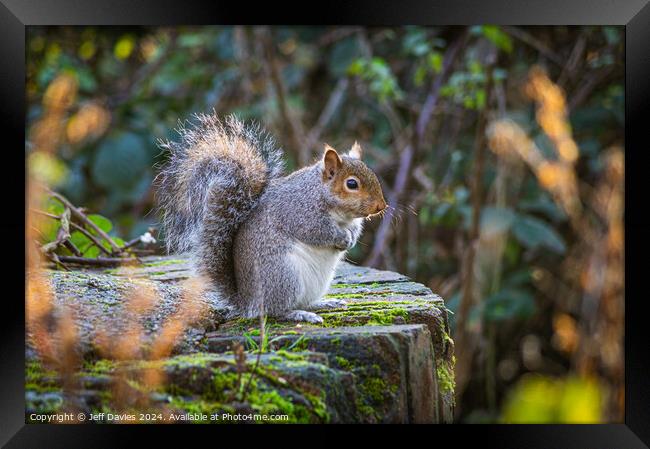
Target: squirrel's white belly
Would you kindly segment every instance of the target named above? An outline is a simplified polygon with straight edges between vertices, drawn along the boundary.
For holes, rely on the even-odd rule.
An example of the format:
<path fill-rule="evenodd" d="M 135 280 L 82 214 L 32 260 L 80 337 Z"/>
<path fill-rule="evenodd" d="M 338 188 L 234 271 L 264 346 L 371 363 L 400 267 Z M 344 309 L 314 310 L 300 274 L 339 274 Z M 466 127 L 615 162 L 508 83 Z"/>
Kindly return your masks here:
<path fill-rule="evenodd" d="M 334 276 L 335 268 L 342 257 L 344 252 L 331 248 L 325 248 L 308 245 L 301 242 L 296 242 L 292 250 L 288 255 L 288 259 L 298 277 L 299 292 L 296 305 L 305 307 L 314 302 L 322 298 L 327 291 Z"/>

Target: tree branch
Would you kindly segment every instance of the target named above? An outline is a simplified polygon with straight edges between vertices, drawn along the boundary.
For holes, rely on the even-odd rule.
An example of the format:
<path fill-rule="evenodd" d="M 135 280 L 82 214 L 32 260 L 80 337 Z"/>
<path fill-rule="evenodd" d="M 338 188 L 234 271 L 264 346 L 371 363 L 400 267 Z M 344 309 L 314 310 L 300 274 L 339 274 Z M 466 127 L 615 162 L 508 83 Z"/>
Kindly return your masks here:
<path fill-rule="evenodd" d="M 107 241 L 113 250 L 114 253 L 118 253 L 122 250 L 112 239 L 112 238 L 94 223 L 84 214 L 64 197 L 58 193 L 48 190 L 48 194 L 59 201 L 67 208 L 71 211 L 74 216 L 84 224 L 96 232 L 100 236 Z"/>
<path fill-rule="evenodd" d="M 502 26 L 503 30 L 512 36 L 526 44 L 534 48 L 539 52 L 557 65 L 562 68 L 564 65 L 563 59 L 546 46 L 546 45 L 527 32 L 517 27 L 511 26 Z"/>
<path fill-rule="evenodd" d="M 341 78 L 337 83 L 328 100 L 316 123 L 309 132 L 306 139 L 306 144 L 307 152 L 311 150 L 322 133 L 327 126 L 342 102 L 349 83 L 348 78 Z"/>
<path fill-rule="evenodd" d="M 398 203 L 399 199 L 405 188 L 414 157 L 424 137 L 425 132 L 439 98 L 439 91 L 448 76 L 460 50 L 465 45 L 469 34 L 465 31 L 447 51 L 443 60 L 443 67 L 440 73 L 433 81 L 429 92 L 418 117 L 415 128 L 414 142 L 406 146 L 401 152 L 399 165 L 391 194 L 387 203 L 391 206 L 387 211 L 376 234 L 372 249 L 365 262 L 367 266 L 377 266 L 390 239 L 390 226 L 395 212 L 395 207 Z"/>

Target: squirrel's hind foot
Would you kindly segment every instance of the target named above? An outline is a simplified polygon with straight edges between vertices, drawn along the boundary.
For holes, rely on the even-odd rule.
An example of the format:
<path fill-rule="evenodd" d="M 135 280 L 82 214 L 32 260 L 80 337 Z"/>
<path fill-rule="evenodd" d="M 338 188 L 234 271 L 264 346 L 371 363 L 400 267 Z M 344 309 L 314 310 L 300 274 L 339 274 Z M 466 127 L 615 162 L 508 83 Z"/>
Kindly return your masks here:
<path fill-rule="evenodd" d="M 311 304 L 310 308 L 311 310 L 332 309 L 339 309 L 343 308 L 344 309 L 348 307 L 346 301 L 339 299 L 321 299 Z"/>
<path fill-rule="evenodd" d="M 301 310 L 294 310 L 281 317 L 289 321 L 302 322 L 306 322 L 310 323 L 319 324 L 323 323 L 323 318 L 316 314 L 312 312 Z"/>

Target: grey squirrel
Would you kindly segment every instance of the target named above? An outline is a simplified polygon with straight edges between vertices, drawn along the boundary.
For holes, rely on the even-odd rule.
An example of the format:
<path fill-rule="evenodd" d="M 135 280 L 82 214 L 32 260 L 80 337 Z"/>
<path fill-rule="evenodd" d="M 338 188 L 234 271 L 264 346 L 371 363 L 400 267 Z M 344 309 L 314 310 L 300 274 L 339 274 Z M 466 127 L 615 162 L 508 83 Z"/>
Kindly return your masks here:
<path fill-rule="evenodd" d="M 361 160 L 361 147 L 356 143 L 346 155 L 326 145 L 321 160 L 283 177 L 282 154 L 272 137 L 258 126 L 246 125 L 232 115 L 221 121 L 214 113 L 195 115 L 196 121 L 180 128 L 180 141 L 161 143 L 161 147 L 169 151 L 169 158 L 157 178 L 157 196 L 169 251 L 189 252 L 194 270 L 209 279 L 214 289 L 240 316 L 252 318 L 264 314 L 294 321 L 321 323 L 323 318 L 308 310 L 345 306 L 344 301 L 323 299 L 333 278 L 336 266 L 361 235 L 364 219 L 383 211 L 387 207 L 378 178 Z"/>

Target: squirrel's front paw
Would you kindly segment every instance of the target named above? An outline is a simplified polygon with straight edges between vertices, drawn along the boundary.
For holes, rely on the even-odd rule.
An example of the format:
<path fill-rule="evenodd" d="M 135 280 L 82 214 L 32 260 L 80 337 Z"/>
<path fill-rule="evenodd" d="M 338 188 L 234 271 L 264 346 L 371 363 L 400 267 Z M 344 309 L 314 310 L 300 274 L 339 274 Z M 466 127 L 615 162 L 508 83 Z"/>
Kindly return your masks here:
<path fill-rule="evenodd" d="M 302 310 L 294 310 L 281 317 L 290 321 L 302 322 L 306 322 L 310 323 L 319 324 L 323 323 L 323 318 L 316 314 L 315 313 Z"/>

